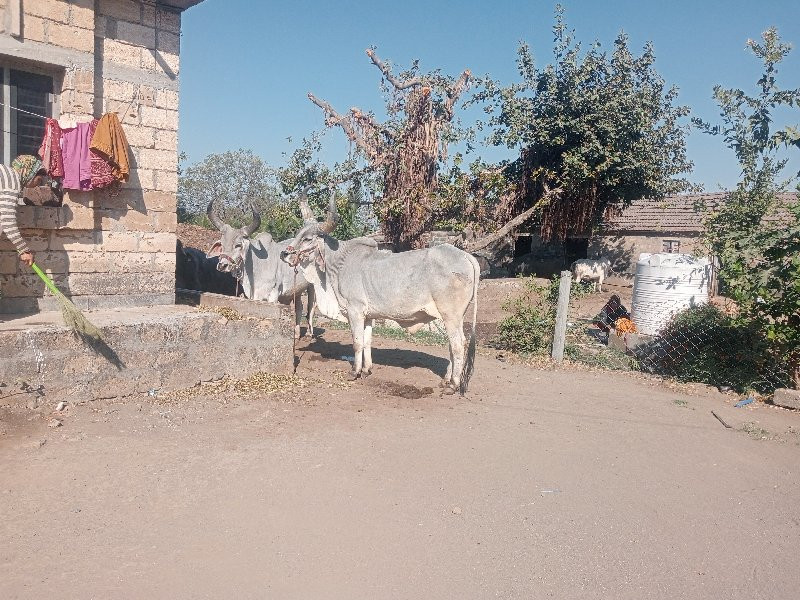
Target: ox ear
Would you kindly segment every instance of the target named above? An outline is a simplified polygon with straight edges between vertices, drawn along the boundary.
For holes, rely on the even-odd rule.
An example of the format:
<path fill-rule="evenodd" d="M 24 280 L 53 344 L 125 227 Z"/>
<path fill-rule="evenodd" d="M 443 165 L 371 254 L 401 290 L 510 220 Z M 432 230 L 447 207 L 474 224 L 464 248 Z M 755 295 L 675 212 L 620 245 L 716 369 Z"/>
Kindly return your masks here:
<path fill-rule="evenodd" d="M 208 251 L 207 250 L 206 257 L 209 258 L 218 257 L 222 252 L 222 242 L 223 241 L 219 240 L 214 243 Z"/>

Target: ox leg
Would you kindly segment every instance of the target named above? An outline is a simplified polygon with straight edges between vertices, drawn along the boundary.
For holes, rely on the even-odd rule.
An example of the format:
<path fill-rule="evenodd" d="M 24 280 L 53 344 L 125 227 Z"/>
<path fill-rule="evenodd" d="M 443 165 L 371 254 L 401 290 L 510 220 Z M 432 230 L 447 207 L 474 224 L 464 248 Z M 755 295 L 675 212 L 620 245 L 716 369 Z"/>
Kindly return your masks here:
<path fill-rule="evenodd" d="M 313 327 L 314 314 L 316 307 L 316 303 L 315 294 L 313 286 L 309 286 L 307 293 L 307 300 L 308 304 L 307 311 L 307 319 L 308 323 L 307 336 L 314 337 L 314 325 Z"/>
<path fill-rule="evenodd" d="M 463 331 L 463 319 L 454 319 L 454 321 L 445 321 L 446 328 L 450 344 L 450 355 L 451 359 L 447 375 L 447 385 L 453 392 L 459 388 L 464 359 L 465 341 L 465 337 Z"/>
<path fill-rule="evenodd" d="M 294 300 L 295 316 L 295 328 L 294 335 L 295 339 L 300 339 L 300 325 L 302 317 L 303 307 L 302 301 L 302 297 L 296 296 Z"/>
<path fill-rule="evenodd" d="M 352 314 L 349 318 L 353 340 L 353 347 L 354 353 L 353 366 L 351 374 L 354 379 L 360 377 L 362 371 L 364 348 L 365 326 L 365 320 L 363 316 L 356 314 Z"/>
<path fill-rule="evenodd" d="M 365 376 L 372 374 L 372 366 L 373 366 L 371 353 L 372 335 L 372 331 L 374 323 L 374 319 L 369 319 L 365 322 L 363 344 L 364 342 L 363 353 L 364 359 L 362 373 Z"/>

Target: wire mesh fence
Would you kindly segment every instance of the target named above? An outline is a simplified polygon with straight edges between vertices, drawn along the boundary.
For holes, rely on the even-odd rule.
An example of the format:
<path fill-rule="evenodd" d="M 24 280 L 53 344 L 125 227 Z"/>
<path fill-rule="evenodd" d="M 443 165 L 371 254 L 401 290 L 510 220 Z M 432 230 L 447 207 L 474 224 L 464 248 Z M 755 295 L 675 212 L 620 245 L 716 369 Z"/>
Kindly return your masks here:
<path fill-rule="evenodd" d="M 683 381 L 704 383 L 741 392 L 752 390 L 765 394 L 771 394 L 775 389 L 792 385 L 791 367 L 787 358 L 774 350 L 766 336 L 754 323 L 730 313 L 730 307 L 713 303 L 686 306 L 682 304 L 665 301 L 657 307 L 663 314 L 666 325 L 657 332 L 647 335 L 638 332 L 624 301 L 613 295 L 597 314 L 588 314 L 584 304 L 575 301 L 574 285 L 566 331 L 566 356 L 573 360 L 600 367 L 638 371 Z"/>

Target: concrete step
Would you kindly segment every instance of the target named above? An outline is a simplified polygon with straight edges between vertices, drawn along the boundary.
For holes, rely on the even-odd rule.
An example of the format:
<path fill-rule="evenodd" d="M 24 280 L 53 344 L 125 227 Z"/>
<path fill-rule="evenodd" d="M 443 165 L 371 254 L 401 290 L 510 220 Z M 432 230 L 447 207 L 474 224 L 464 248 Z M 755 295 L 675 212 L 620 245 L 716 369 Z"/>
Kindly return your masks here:
<path fill-rule="evenodd" d="M 162 393 L 229 376 L 244 377 L 259 371 L 286 372 L 292 369 L 293 327 L 286 310 L 277 306 L 260 307 L 255 316 L 242 315 L 248 305 L 230 297 L 231 303 L 219 302 L 220 306 L 213 308 L 178 305 L 164 305 L 84 312 L 85 316 L 100 329 L 106 346 L 98 351 L 89 346 L 64 325 L 60 312 L 47 312 L 24 316 L 0 315 L 0 406 L 24 403 L 32 395 L 53 403 L 60 400 L 75 401 L 121 397 L 144 392 Z"/>

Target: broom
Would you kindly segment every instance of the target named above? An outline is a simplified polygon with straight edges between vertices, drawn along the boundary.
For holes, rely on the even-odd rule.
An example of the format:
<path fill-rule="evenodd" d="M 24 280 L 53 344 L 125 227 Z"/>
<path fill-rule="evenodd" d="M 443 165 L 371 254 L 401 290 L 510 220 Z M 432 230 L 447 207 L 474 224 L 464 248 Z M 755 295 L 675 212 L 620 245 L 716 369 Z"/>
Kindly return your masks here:
<path fill-rule="evenodd" d="M 31 267 L 35 273 L 39 276 L 61 305 L 62 313 L 65 324 L 85 340 L 99 344 L 103 343 L 102 337 L 98 328 L 90 322 L 83 314 L 55 285 L 51 278 L 46 275 L 34 262 Z"/>

